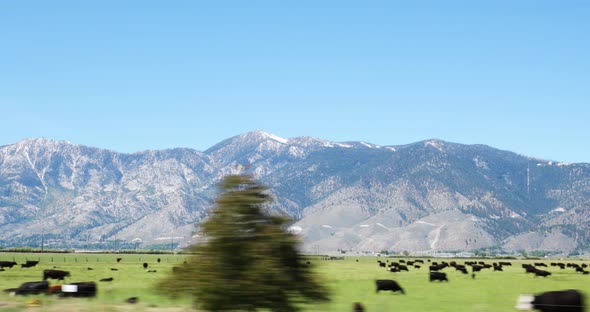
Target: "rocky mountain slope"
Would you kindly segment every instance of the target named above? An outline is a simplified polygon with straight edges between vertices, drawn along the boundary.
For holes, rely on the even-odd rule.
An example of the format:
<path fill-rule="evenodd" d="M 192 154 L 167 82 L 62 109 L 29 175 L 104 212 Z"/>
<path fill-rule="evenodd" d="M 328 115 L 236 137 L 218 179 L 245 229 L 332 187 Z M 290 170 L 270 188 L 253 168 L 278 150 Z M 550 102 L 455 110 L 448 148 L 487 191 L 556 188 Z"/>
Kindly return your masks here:
<path fill-rule="evenodd" d="M 224 175 L 246 171 L 252 173 L 263 183 L 270 187 L 275 199 L 271 209 L 291 216 L 296 220 L 291 229 L 300 234 L 308 251 L 350 250 L 355 251 L 406 250 L 414 252 L 441 251 L 465 251 L 494 246 L 506 250 L 587 250 L 590 236 L 590 164 L 567 164 L 536 159 L 482 145 L 462 145 L 434 139 L 401 146 L 379 146 L 363 142 L 333 142 L 307 137 L 285 139 L 260 131 L 254 131 L 225 140 L 203 152 L 183 148 L 125 154 L 48 139 L 30 139 L 0 147 L 0 241 L 4 246 L 25 244 L 39 246 L 41 234 L 46 241 L 66 242 L 73 245 L 112 240 L 130 241 L 138 237 L 145 243 L 172 237 L 185 244 L 191 242 L 194 225 L 205 217 L 217 192 L 215 185 Z"/>

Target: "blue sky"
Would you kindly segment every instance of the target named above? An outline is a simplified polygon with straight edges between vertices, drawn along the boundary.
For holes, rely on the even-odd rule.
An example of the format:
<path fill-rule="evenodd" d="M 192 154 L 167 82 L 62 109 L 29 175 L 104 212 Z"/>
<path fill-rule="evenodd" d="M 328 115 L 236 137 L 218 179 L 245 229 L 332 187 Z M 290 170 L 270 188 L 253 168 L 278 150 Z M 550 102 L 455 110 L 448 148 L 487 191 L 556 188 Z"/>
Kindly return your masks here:
<path fill-rule="evenodd" d="M 590 2 L 584 1 L 243 1 L 23 1 L 1 1 L 0 12 L 0 146 L 31 137 L 42 137 L 126 152 L 181 147 L 204 150 L 226 138 L 258 128 L 283 137 L 311 136 L 334 141 L 365 141 L 382 145 L 399 145 L 432 138 L 467 144 L 485 144 L 535 157 L 570 162 L 590 162 L 588 135 L 590 131 Z"/>

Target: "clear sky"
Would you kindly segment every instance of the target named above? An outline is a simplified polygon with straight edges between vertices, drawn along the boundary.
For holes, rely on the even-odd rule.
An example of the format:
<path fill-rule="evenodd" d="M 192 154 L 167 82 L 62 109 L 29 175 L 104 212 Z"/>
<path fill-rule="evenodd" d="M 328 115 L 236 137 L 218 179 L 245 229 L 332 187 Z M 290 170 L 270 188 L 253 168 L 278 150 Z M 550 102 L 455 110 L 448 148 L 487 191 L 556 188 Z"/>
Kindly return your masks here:
<path fill-rule="evenodd" d="M 204 150 L 227 137 L 258 129 L 284 137 L 311 136 L 333 141 L 364 141 L 382 145 L 404 144 L 432 138 L 467 144 L 481 143 L 535 157 L 568 162 L 590 162 L 590 1 L 301 1 L 22 1 L 0 1 L 0 145 L 11 144 L 25 138 L 43 137 L 124 152 L 181 147 Z"/>

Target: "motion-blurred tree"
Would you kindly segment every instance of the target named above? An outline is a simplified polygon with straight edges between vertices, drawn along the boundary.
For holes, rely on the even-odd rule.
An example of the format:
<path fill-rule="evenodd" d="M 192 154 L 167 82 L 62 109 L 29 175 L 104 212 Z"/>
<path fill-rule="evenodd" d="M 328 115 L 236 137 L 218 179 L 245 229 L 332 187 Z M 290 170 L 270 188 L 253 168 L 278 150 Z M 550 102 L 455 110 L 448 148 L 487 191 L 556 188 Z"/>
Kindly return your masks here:
<path fill-rule="evenodd" d="M 297 249 L 299 241 L 297 237 L 287 231 L 288 218 L 269 214 L 264 211 L 265 206 L 272 201 L 267 188 L 257 183 L 249 175 L 233 175 L 225 178 L 219 185 L 221 192 L 207 220 L 201 224 L 201 232 L 206 238 L 206 242 L 191 246 L 190 250 L 195 254 L 193 258 L 160 283 L 158 288 L 173 297 L 184 295 L 192 296 L 195 307 L 209 311 L 255 311 L 259 309 L 268 309 L 272 311 L 297 311 L 301 303 L 321 302 L 329 300 L 327 289 L 319 283 L 311 268 Z"/>

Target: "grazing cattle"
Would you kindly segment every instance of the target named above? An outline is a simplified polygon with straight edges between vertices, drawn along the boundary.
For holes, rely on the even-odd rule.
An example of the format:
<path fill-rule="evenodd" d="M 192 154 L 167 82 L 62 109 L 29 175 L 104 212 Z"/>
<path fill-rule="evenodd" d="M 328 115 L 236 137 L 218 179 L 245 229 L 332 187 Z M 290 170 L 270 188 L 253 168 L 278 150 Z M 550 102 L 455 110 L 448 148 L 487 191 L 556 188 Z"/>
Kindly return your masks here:
<path fill-rule="evenodd" d="M 405 263 L 405 260 L 401 259 L 403 260 L 399 260 L 399 263 Z"/>
<path fill-rule="evenodd" d="M 528 264 L 522 264 L 523 269 L 524 268 L 526 273 L 535 273 L 538 269 L 532 265 Z"/>
<path fill-rule="evenodd" d="M 541 266 L 546 267 L 548 266 L 544 263 L 534 263 L 534 266 Z"/>
<path fill-rule="evenodd" d="M 447 281 L 448 283 L 448 277 L 447 279 L 446 273 L 440 272 L 430 272 L 429 279 L 430 282 L 437 280 L 442 282 L 443 281 Z"/>
<path fill-rule="evenodd" d="M 2 268 L 2 269 L 6 267 L 11 268 L 16 265 L 17 265 L 17 263 L 13 261 L 0 261 L 0 268 Z"/>
<path fill-rule="evenodd" d="M 93 268 L 89 267 L 88 266 L 87 270 L 93 270 Z"/>
<path fill-rule="evenodd" d="M 118 269 L 116 268 L 110 268 L 111 271 L 118 271 Z"/>
<path fill-rule="evenodd" d="M 113 281 L 113 277 L 108 277 L 110 278 L 106 278 L 100 279 L 100 282 L 108 282 Z"/>
<path fill-rule="evenodd" d="M 150 273 L 154 273 L 158 271 L 156 270 L 147 270 L 146 272 Z"/>
<path fill-rule="evenodd" d="M 34 267 L 40 262 L 38 261 L 27 260 L 26 263 L 22 264 L 21 263 L 21 268 L 27 268 Z"/>
<path fill-rule="evenodd" d="M 386 263 L 383 262 L 379 262 L 379 266 L 382 267 L 386 267 Z"/>
<path fill-rule="evenodd" d="M 146 269 L 148 268 L 148 263 L 143 263 L 143 268 Z"/>
<path fill-rule="evenodd" d="M 358 302 L 354 302 L 356 303 L 353 303 L 353 307 L 352 312 L 364 312 L 364 308 L 362 304 Z"/>
<path fill-rule="evenodd" d="M 517 302 L 516 309 L 521 310 L 530 310 L 534 309 L 543 312 L 582 312 L 585 310 L 584 303 L 584 297 L 582 293 L 577 290 L 563 290 L 561 291 L 551 291 L 542 293 L 538 295 L 521 295 Z"/>
<path fill-rule="evenodd" d="M 46 293 L 49 286 L 48 282 L 46 281 L 38 281 L 34 282 L 26 282 L 22 284 L 17 288 L 15 289 L 10 289 L 6 291 L 8 291 L 15 294 L 16 295 L 26 295 L 35 294 Z"/>
<path fill-rule="evenodd" d="M 483 266 L 479 265 L 472 265 L 472 272 L 478 272 L 482 270 L 483 268 Z"/>
<path fill-rule="evenodd" d="M 161 261 L 161 259 L 159 258 L 157 258 L 157 262 L 160 263 Z"/>
<path fill-rule="evenodd" d="M 122 259 L 123 258 L 117 258 L 116 261 L 117 262 L 119 263 Z"/>
<path fill-rule="evenodd" d="M 414 268 L 419 269 L 422 267 L 419 265 L 414 265 Z"/>
<path fill-rule="evenodd" d="M 64 278 L 70 276 L 70 272 L 67 271 L 55 270 L 48 269 L 43 271 L 43 280 L 51 279 L 64 280 Z"/>
<path fill-rule="evenodd" d="M 53 286 L 49 286 L 49 288 L 47 290 L 47 294 L 50 295 L 57 294 L 61 293 L 61 285 L 51 285 Z"/>
<path fill-rule="evenodd" d="M 397 267 L 390 267 L 386 269 L 389 271 L 392 272 L 400 272 L 400 269 Z"/>
<path fill-rule="evenodd" d="M 546 277 L 551 275 L 551 273 L 547 271 L 541 270 L 537 270 L 533 273 L 535 273 L 535 276 L 539 276 Z"/>
<path fill-rule="evenodd" d="M 138 302 L 139 298 L 137 297 L 132 297 L 128 298 L 125 300 L 127 303 L 134 304 Z"/>
<path fill-rule="evenodd" d="M 398 267 L 399 271 L 406 271 L 410 272 L 409 271 L 406 265 L 399 265 Z"/>
<path fill-rule="evenodd" d="M 457 270 L 463 273 L 464 274 L 468 274 L 468 272 L 466 268 L 464 267 L 460 269 Z"/>
<path fill-rule="evenodd" d="M 97 290 L 97 286 L 95 282 L 79 282 L 63 285 L 62 286 L 62 291 L 60 295 L 62 297 L 95 297 Z"/>
<path fill-rule="evenodd" d="M 404 290 L 403 289 L 396 281 L 392 280 L 376 280 L 376 292 L 379 292 L 380 290 L 396 292 L 399 291 L 403 294 L 405 294 Z"/>
<path fill-rule="evenodd" d="M 420 259 L 418 259 L 413 262 L 420 263 L 424 264 L 424 261 Z"/>

